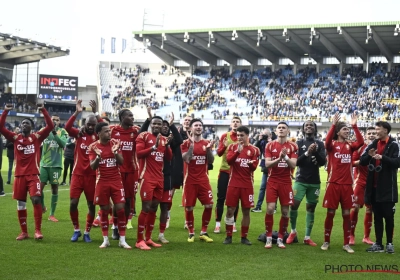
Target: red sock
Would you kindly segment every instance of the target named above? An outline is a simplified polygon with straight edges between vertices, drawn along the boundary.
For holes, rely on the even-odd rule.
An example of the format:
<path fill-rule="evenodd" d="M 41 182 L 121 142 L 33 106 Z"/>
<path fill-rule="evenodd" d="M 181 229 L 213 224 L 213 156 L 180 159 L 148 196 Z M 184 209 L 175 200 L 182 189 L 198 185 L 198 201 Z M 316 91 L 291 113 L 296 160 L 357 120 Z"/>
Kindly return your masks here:
<path fill-rule="evenodd" d="M 249 229 L 249 226 L 241 226 L 241 237 L 243 238 L 247 238 L 248 233 Z"/>
<path fill-rule="evenodd" d="M 343 225 L 344 241 L 344 245 L 350 244 L 349 243 L 351 228 L 351 224 L 350 215 L 343 215 Z"/>
<path fill-rule="evenodd" d="M 159 226 L 159 230 L 162 235 L 165 231 L 166 227 L 166 223 L 160 223 Z"/>
<path fill-rule="evenodd" d="M 149 212 L 147 216 L 146 225 L 146 229 L 145 238 L 146 240 L 150 240 L 151 239 L 152 231 L 153 230 L 156 218 L 156 213 L 154 212 Z"/>
<path fill-rule="evenodd" d="M 185 211 L 185 213 L 186 221 L 189 233 L 190 234 L 194 234 L 194 218 L 193 211 Z"/>
<path fill-rule="evenodd" d="M 79 224 L 79 211 L 77 210 L 75 211 L 70 211 L 70 216 L 72 223 L 74 227 L 74 231 L 75 229 L 76 231 L 80 229 Z M 101 213 L 99 213 L 100 215 L 101 217 Z"/>
<path fill-rule="evenodd" d="M 327 212 L 327 214 L 324 225 L 325 230 L 324 231 L 324 242 L 330 242 L 330 238 L 333 225 L 333 219 L 335 215 L 335 213 Z"/>
<path fill-rule="evenodd" d="M 370 232 L 371 232 L 372 224 L 372 213 L 365 213 L 364 222 L 364 238 L 369 238 Z"/>
<path fill-rule="evenodd" d="M 285 217 L 281 216 L 280 223 L 279 222 L 279 227 L 278 238 L 284 239 L 283 238 L 287 230 L 288 225 L 289 221 L 289 217 Z"/>
<path fill-rule="evenodd" d="M 148 213 L 141 211 L 139 216 L 138 218 L 138 222 L 137 239 L 138 244 L 139 242 L 144 240 L 144 236 L 143 235 L 145 228 L 146 220 Z"/>
<path fill-rule="evenodd" d="M 274 220 L 273 219 L 273 215 L 267 214 L 265 216 L 265 222 L 266 236 L 268 237 L 272 237 L 272 233 Z"/>
<path fill-rule="evenodd" d="M 21 231 L 25 233 L 27 233 L 27 210 L 25 209 L 23 210 L 17 210 L 19 223 L 20 223 Z"/>
<path fill-rule="evenodd" d="M 108 210 L 100 210 L 100 221 L 102 233 L 102 236 L 108 236 L 108 229 L 109 225 L 108 216 L 109 213 Z"/>
<path fill-rule="evenodd" d="M 203 214 L 202 217 L 202 229 L 201 231 L 205 233 L 206 232 L 207 232 L 208 225 L 212 215 L 212 208 L 204 208 Z"/>
<path fill-rule="evenodd" d="M 126 222 L 125 209 L 121 209 L 117 211 L 118 221 L 118 229 L 120 236 L 125 236 L 126 228 Z"/>
<path fill-rule="evenodd" d="M 41 231 L 42 217 L 42 213 L 43 215 L 42 209 L 42 205 L 40 204 L 35 204 L 33 205 L 34 209 L 34 214 L 35 226 L 35 230 Z"/>
<path fill-rule="evenodd" d="M 91 229 L 94 219 L 94 216 L 93 216 L 88 213 L 87 215 L 86 222 L 86 227 L 85 232 L 89 233 Z"/>
<path fill-rule="evenodd" d="M 233 225 L 227 225 L 226 223 L 226 235 L 228 236 L 232 236 L 233 230 Z"/>
<path fill-rule="evenodd" d="M 356 211 L 353 209 L 352 209 L 350 214 L 351 226 L 351 235 L 353 236 L 355 235 L 355 231 L 356 225 L 358 221 L 358 211 Z"/>

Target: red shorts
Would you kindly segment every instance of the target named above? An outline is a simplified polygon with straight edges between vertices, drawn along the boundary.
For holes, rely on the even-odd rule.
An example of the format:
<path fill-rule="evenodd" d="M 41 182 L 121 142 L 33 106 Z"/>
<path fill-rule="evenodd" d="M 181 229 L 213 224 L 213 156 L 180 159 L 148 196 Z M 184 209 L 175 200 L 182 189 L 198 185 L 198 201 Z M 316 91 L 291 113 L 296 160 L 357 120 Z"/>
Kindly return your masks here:
<path fill-rule="evenodd" d="M 35 196 L 41 196 L 41 187 L 39 175 L 28 175 L 24 176 L 16 176 L 13 185 L 13 199 L 19 200 L 22 201 L 26 201 L 27 197 L 27 193 L 29 192 L 30 197 Z"/>
<path fill-rule="evenodd" d="M 287 184 L 278 183 L 272 182 L 268 180 L 267 182 L 266 191 L 266 202 L 269 203 L 276 203 L 276 202 L 279 197 L 279 201 L 282 206 L 286 206 L 293 205 L 293 192 L 291 183 Z"/>
<path fill-rule="evenodd" d="M 324 208 L 334 209 L 338 209 L 339 203 L 341 204 L 342 209 L 351 209 L 353 205 L 354 201 L 353 200 L 353 190 L 352 185 L 343 185 L 332 183 L 327 183 L 326 191 L 325 193 L 323 205 Z"/>
<path fill-rule="evenodd" d="M 365 204 L 364 197 L 365 193 L 366 185 L 362 184 L 357 184 L 354 189 L 354 204 L 357 204 L 361 207 L 359 208 L 363 208 L 364 204 Z"/>
<path fill-rule="evenodd" d="M 121 172 L 122 185 L 123 185 L 125 193 L 125 197 L 129 199 L 135 196 L 135 189 L 137 185 L 137 180 L 135 183 L 135 176 L 136 170 L 135 173 L 133 173 Z"/>
<path fill-rule="evenodd" d="M 145 180 L 147 179 L 142 179 L 140 183 L 140 190 L 141 200 L 144 201 L 149 201 L 156 200 L 161 201 L 163 196 L 163 182 L 151 181 Z"/>
<path fill-rule="evenodd" d="M 164 203 L 172 203 L 172 200 L 173 190 L 163 190 L 162 200 L 159 202 Z"/>
<path fill-rule="evenodd" d="M 196 201 L 198 198 L 202 205 L 208 205 L 213 204 L 213 196 L 211 186 L 208 182 L 203 184 L 186 184 L 184 185 L 183 206 L 188 207 L 192 207 L 196 205 Z"/>
<path fill-rule="evenodd" d="M 121 182 L 98 182 L 96 185 L 95 191 L 95 195 L 94 204 L 97 205 L 102 205 L 102 206 L 111 204 L 110 203 L 110 197 L 113 202 L 114 205 L 120 203 L 124 203 L 126 202 L 124 192 L 124 188 Z"/>
<path fill-rule="evenodd" d="M 80 198 L 80 197 L 83 191 L 84 193 L 87 201 L 94 201 L 95 189 L 96 181 L 96 177 L 95 175 L 89 176 L 87 176 L 72 174 L 71 182 L 70 187 L 70 198 Z"/>
<path fill-rule="evenodd" d="M 231 207 L 236 207 L 238 204 L 240 199 L 242 209 L 243 208 L 250 208 L 254 207 L 254 192 L 253 188 L 243 188 L 228 186 L 226 196 L 226 206 Z"/>

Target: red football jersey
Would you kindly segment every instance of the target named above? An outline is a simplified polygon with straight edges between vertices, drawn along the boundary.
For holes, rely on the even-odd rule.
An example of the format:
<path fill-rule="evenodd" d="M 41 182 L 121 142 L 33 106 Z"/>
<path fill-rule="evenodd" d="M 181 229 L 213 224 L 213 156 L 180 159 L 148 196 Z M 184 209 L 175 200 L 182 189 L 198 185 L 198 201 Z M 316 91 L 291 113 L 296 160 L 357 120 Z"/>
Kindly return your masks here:
<path fill-rule="evenodd" d="M 253 175 L 258 165 L 259 161 L 260 152 L 258 148 L 252 145 L 243 146 L 243 150 L 239 153 L 237 152 L 239 144 L 232 144 L 228 147 L 227 158 L 227 163 L 231 166 L 230 171 L 230 176 L 228 186 L 243 188 L 253 188 L 254 181 L 254 177 Z M 247 163 L 252 160 L 255 161 L 251 164 Z"/>
<path fill-rule="evenodd" d="M 280 157 L 281 150 L 285 147 L 287 151 L 287 156 L 290 158 L 297 158 L 297 152 L 298 148 L 295 142 L 287 141 L 282 144 L 276 140 L 271 142 L 266 145 L 265 152 L 265 158 L 271 158 L 272 161 Z M 276 166 L 268 168 L 268 180 L 272 182 L 277 183 L 291 184 L 292 180 L 291 178 L 292 170 L 283 158 Z"/>
<path fill-rule="evenodd" d="M 366 185 L 368 173 L 368 166 L 364 166 L 358 165 L 354 170 L 354 183 L 355 185 L 359 185 L 365 187 Z M 353 162 L 358 161 L 359 161 L 362 154 L 368 145 L 366 144 L 365 144 L 357 150 L 353 152 L 352 159 Z"/>
<path fill-rule="evenodd" d="M 193 156 L 188 165 L 185 161 L 184 164 L 184 184 L 201 184 L 205 182 L 209 183 L 207 154 L 206 147 L 209 143 L 209 141 L 203 139 L 194 143 Z M 181 149 L 182 155 L 189 150 L 191 143 L 189 139 L 186 139 L 181 145 Z"/>
<path fill-rule="evenodd" d="M 160 143 L 155 151 L 152 150 L 152 148 L 156 143 L 156 136 L 149 132 L 143 132 L 139 134 L 136 140 L 136 146 L 137 156 L 139 160 L 139 179 L 145 179 L 149 181 L 163 181 L 164 179 L 163 173 L 164 159 L 168 160 L 172 160 L 172 152 L 170 147 L 166 148 L 167 137 L 161 136 L 160 139 Z"/>
<path fill-rule="evenodd" d="M 0 133 L 3 134 L 6 139 L 14 143 L 14 149 L 15 163 L 16 163 L 14 176 L 36 175 L 40 174 L 40 170 L 39 166 L 40 162 L 40 147 L 43 141 L 47 138 L 49 134 L 53 129 L 54 125 L 47 111 L 44 109 L 42 112 L 46 123 L 46 127 L 42 130 L 35 133 L 31 133 L 28 137 L 24 137 L 21 133 L 19 134 L 9 131 L 5 127 L 5 122 L 8 111 L 4 110 L 1 116 L 0 121 Z"/>
<path fill-rule="evenodd" d="M 136 154 L 136 138 L 138 137 L 140 129 L 138 126 L 133 126 L 126 130 L 119 125 L 110 126 L 111 130 L 111 137 L 115 139 L 119 139 L 123 158 L 124 158 L 124 162 L 122 166 L 120 166 L 120 172 L 131 173 L 138 169 L 137 159 Z"/>
<path fill-rule="evenodd" d="M 352 155 L 354 151 L 355 151 L 364 144 L 364 140 L 358 129 L 356 125 L 353 127 L 357 140 L 356 142 L 352 142 L 348 141 L 340 142 L 332 139 L 335 132 L 335 127 L 333 124 L 326 137 L 325 145 L 328 157 L 328 164 L 327 168 L 328 174 L 327 182 L 346 185 L 353 185 L 352 159 Z"/>
<path fill-rule="evenodd" d="M 65 128 L 69 135 L 70 136 L 76 139 L 75 145 L 74 158 L 73 174 L 78 175 L 82 175 L 86 176 L 87 175 L 92 176 L 96 174 L 95 170 L 92 170 L 90 166 L 89 153 L 88 147 L 94 142 L 98 140 L 98 136 L 95 133 L 90 135 L 91 134 L 84 133 L 83 135 L 79 135 L 79 130 L 72 127 L 76 119 L 74 115 L 72 115 L 65 125 Z"/>
<path fill-rule="evenodd" d="M 96 147 L 101 151 L 101 160 L 98 167 L 97 172 L 97 183 L 100 179 L 106 182 L 121 182 L 121 177 L 120 170 L 118 165 L 114 154 L 112 151 L 112 145 L 113 145 L 111 141 L 104 145 L 100 141 L 96 141 L 90 145 L 88 149 L 89 153 L 89 158 L 90 162 L 94 160 L 97 155 L 93 148 Z M 121 154 L 121 150 L 119 150 L 118 153 Z"/>

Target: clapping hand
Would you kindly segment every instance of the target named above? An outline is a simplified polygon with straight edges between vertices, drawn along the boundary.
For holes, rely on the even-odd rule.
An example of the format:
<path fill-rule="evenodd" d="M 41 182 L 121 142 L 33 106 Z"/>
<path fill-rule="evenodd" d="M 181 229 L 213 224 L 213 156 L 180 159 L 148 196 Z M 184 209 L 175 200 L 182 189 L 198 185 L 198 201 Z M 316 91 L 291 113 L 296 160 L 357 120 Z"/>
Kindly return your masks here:
<path fill-rule="evenodd" d="M 111 147 L 113 153 L 117 152 L 119 150 L 120 146 L 120 139 L 111 139 L 112 147 L 112 149 Z"/>
<path fill-rule="evenodd" d="M 332 120 L 333 125 L 335 125 L 339 122 L 341 117 L 339 113 L 340 112 L 336 112 L 334 116 L 333 117 L 333 122 Z"/>
<path fill-rule="evenodd" d="M 211 140 L 206 147 L 208 149 L 212 148 L 214 146 L 215 142 L 214 140 Z"/>
<path fill-rule="evenodd" d="M 287 151 L 285 147 L 283 148 L 282 149 L 280 153 L 280 158 L 283 159 L 284 159 L 287 154 Z"/>
<path fill-rule="evenodd" d="M 352 115 L 351 116 L 351 125 L 356 125 L 357 123 L 358 118 L 357 111 L 354 111 Z"/>

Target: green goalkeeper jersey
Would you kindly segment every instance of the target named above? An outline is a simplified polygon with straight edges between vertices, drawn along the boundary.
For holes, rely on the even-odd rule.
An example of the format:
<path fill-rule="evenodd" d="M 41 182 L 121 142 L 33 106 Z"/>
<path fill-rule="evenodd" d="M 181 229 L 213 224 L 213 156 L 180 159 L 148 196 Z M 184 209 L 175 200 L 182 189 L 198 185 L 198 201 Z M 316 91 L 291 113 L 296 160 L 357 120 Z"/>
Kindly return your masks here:
<path fill-rule="evenodd" d="M 63 150 L 65 146 L 68 139 L 68 135 L 65 129 L 57 127 L 57 134 L 55 135 L 51 132 L 47 138 L 43 142 L 42 152 L 40 164 L 40 167 L 58 167 L 62 168 Z"/>

